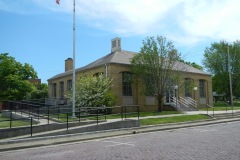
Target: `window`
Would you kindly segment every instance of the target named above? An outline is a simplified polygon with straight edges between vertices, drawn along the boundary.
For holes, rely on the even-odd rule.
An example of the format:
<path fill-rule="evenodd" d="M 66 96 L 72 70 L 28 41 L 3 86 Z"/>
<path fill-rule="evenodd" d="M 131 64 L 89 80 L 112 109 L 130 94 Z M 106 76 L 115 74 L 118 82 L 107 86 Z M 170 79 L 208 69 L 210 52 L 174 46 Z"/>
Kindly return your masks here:
<path fill-rule="evenodd" d="M 205 87 L 204 80 L 199 80 L 199 85 L 200 97 L 203 98 L 205 97 Z"/>
<path fill-rule="evenodd" d="M 53 91 L 52 93 L 53 95 L 51 96 L 55 97 L 56 97 L 56 95 L 57 91 L 56 93 L 57 85 L 56 83 L 53 83 L 53 89 L 52 87 Z"/>
<path fill-rule="evenodd" d="M 131 86 L 132 81 L 132 77 L 131 73 L 127 72 L 123 72 L 122 75 L 122 84 L 123 96 L 132 96 L 132 84 Z"/>
<path fill-rule="evenodd" d="M 60 82 L 60 98 L 63 98 L 64 96 L 64 82 Z"/>
<path fill-rule="evenodd" d="M 70 91 L 72 88 L 72 80 L 68 80 L 67 83 L 67 91 Z"/>

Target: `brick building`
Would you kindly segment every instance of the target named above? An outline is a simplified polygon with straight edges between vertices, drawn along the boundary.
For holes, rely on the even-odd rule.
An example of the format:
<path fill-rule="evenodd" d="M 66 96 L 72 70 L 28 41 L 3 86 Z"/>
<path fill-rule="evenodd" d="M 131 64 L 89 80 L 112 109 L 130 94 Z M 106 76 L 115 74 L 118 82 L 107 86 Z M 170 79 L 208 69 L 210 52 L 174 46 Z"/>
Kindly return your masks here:
<path fill-rule="evenodd" d="M 36 87 L 38 88 L 41 84 L 41 79 L 37 79 L 29 78 L 28 81 Z"/>
<path fill-rule="evenodd" d="M 133 83 L 125 81 L 125 78 L 132 76 L 131 71 L 131 66 L 130 59 L 137 53 L 128 51 L 121 50 L 121 38 L 116 38 L 111 40 L 111 52 L 105 56 L 83 67 L 75 69 L 76 74 L 76 78 L 83 76 L 92 76 L 98 74 L 103 74 L 111 79 L 112 79 L 113 86 L 112 89 L 117 97 L 116 106 L 127 105 L 139 105 L 141 111 L 147 110 L 150 111 L 157 111 L 157 100 L 153 97 L 149 96 L 145 96 L 141 94 L 141 87 L 138 86 L 138 83 Z M 176 100 L 176 94 L 180 103 L 180 99 L 187 105 L 191 103 L 195 103 L 199 107 L 203 107 L 207 105 L 207 104 L 212 105 L 213 103 L 212 90 L 212 79 L 210 74 L 192 67 L 180 62 L 178 62 L 182 67 L 181 71 L 182 73 L 182 83 L 181 87 L 177 90 L 173 88 L 173 89 L 168 92 L 165 97 L 165 105 L 175 104 Z M 58 74 L 48 80 L 49 90 L 49 98 L 63 98 L 67 91 L 71 90 L 72 82 L 72 74 L 73 60 L 69 58 L 65 60 L 65 72 Z M 190 80 L 194 85 L 190 91 L 184 90 L 185 86 Z"/>

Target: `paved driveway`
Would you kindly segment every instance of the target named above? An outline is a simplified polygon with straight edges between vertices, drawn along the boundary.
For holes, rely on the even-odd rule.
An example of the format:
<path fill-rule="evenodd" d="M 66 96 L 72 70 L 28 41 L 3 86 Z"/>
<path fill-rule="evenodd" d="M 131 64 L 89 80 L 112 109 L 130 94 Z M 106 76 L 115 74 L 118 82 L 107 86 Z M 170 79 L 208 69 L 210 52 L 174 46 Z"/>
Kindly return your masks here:
<path fill-rule="evenodd" d="M 16 151 L 0 153 L 0 160 L 25 160 L 29 159 L 38 160 L 60 160 L 64 159 L 89 160 L 190 160 L 188 159 L 197 160 L 240 160 L 240 122 L 233 122 L 231 123 L 227 123 L 215 125 L 172 130 L 170 131 L 164 131 L 141 134 L 137 134 L 129 136 L 119 137 L 81 142 L 74 143 L 55 146 L 51 146 L 31 149 L 27 149 Z"/>

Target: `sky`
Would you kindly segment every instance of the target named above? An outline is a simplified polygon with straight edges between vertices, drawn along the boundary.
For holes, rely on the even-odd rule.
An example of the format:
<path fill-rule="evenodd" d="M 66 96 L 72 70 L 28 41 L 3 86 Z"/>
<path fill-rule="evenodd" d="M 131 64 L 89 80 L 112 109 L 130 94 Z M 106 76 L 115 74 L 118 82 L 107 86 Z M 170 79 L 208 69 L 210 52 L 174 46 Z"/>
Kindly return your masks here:
<path fill-rule="evenodd" d="M 76 6 L 76 68 L 84 66 L 102 57 L 111 52 L 111 39 L 118 37 L 122 39 L 122 50 L 139 52 L 142 45 L 142 41 L 147 37 L 160 35 L 166 37 L 168 41 L 172 41 L 178 51 L 181 52 L 182 58 L 186 61 L 194 62 L 202 66 L 203 57 L 205 48 L 210 47 L 212 43 L 219 42 L 223 40 L 231 43 L 239 39 L 240 31 L 240 0 L 76 0 Z M 64 71 L 65 60 L 73 55 L 73 0 L 60 0 L 60 5 L 56 4 L 56 0 L 0 0 L 0 53 L 7 53 L 21 63 L 27 63 L 33 66 L 43 84 L 47 82 L 48 79 Z"/>

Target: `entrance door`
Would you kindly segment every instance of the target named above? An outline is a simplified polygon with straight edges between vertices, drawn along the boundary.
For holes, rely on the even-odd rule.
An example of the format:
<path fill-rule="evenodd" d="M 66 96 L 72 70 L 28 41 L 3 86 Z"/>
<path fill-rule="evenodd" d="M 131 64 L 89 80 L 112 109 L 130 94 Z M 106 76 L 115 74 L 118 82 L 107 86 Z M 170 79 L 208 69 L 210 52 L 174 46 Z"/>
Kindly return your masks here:
<path fill-rule="evenodd" d="M 166 102 L 166 104 L 173 103 L 173 98 L 177 97 L 176 96 L 176 93 L 174 89 L 172 90 L 168 90 L 166 94 L 165 104 Z"/>

